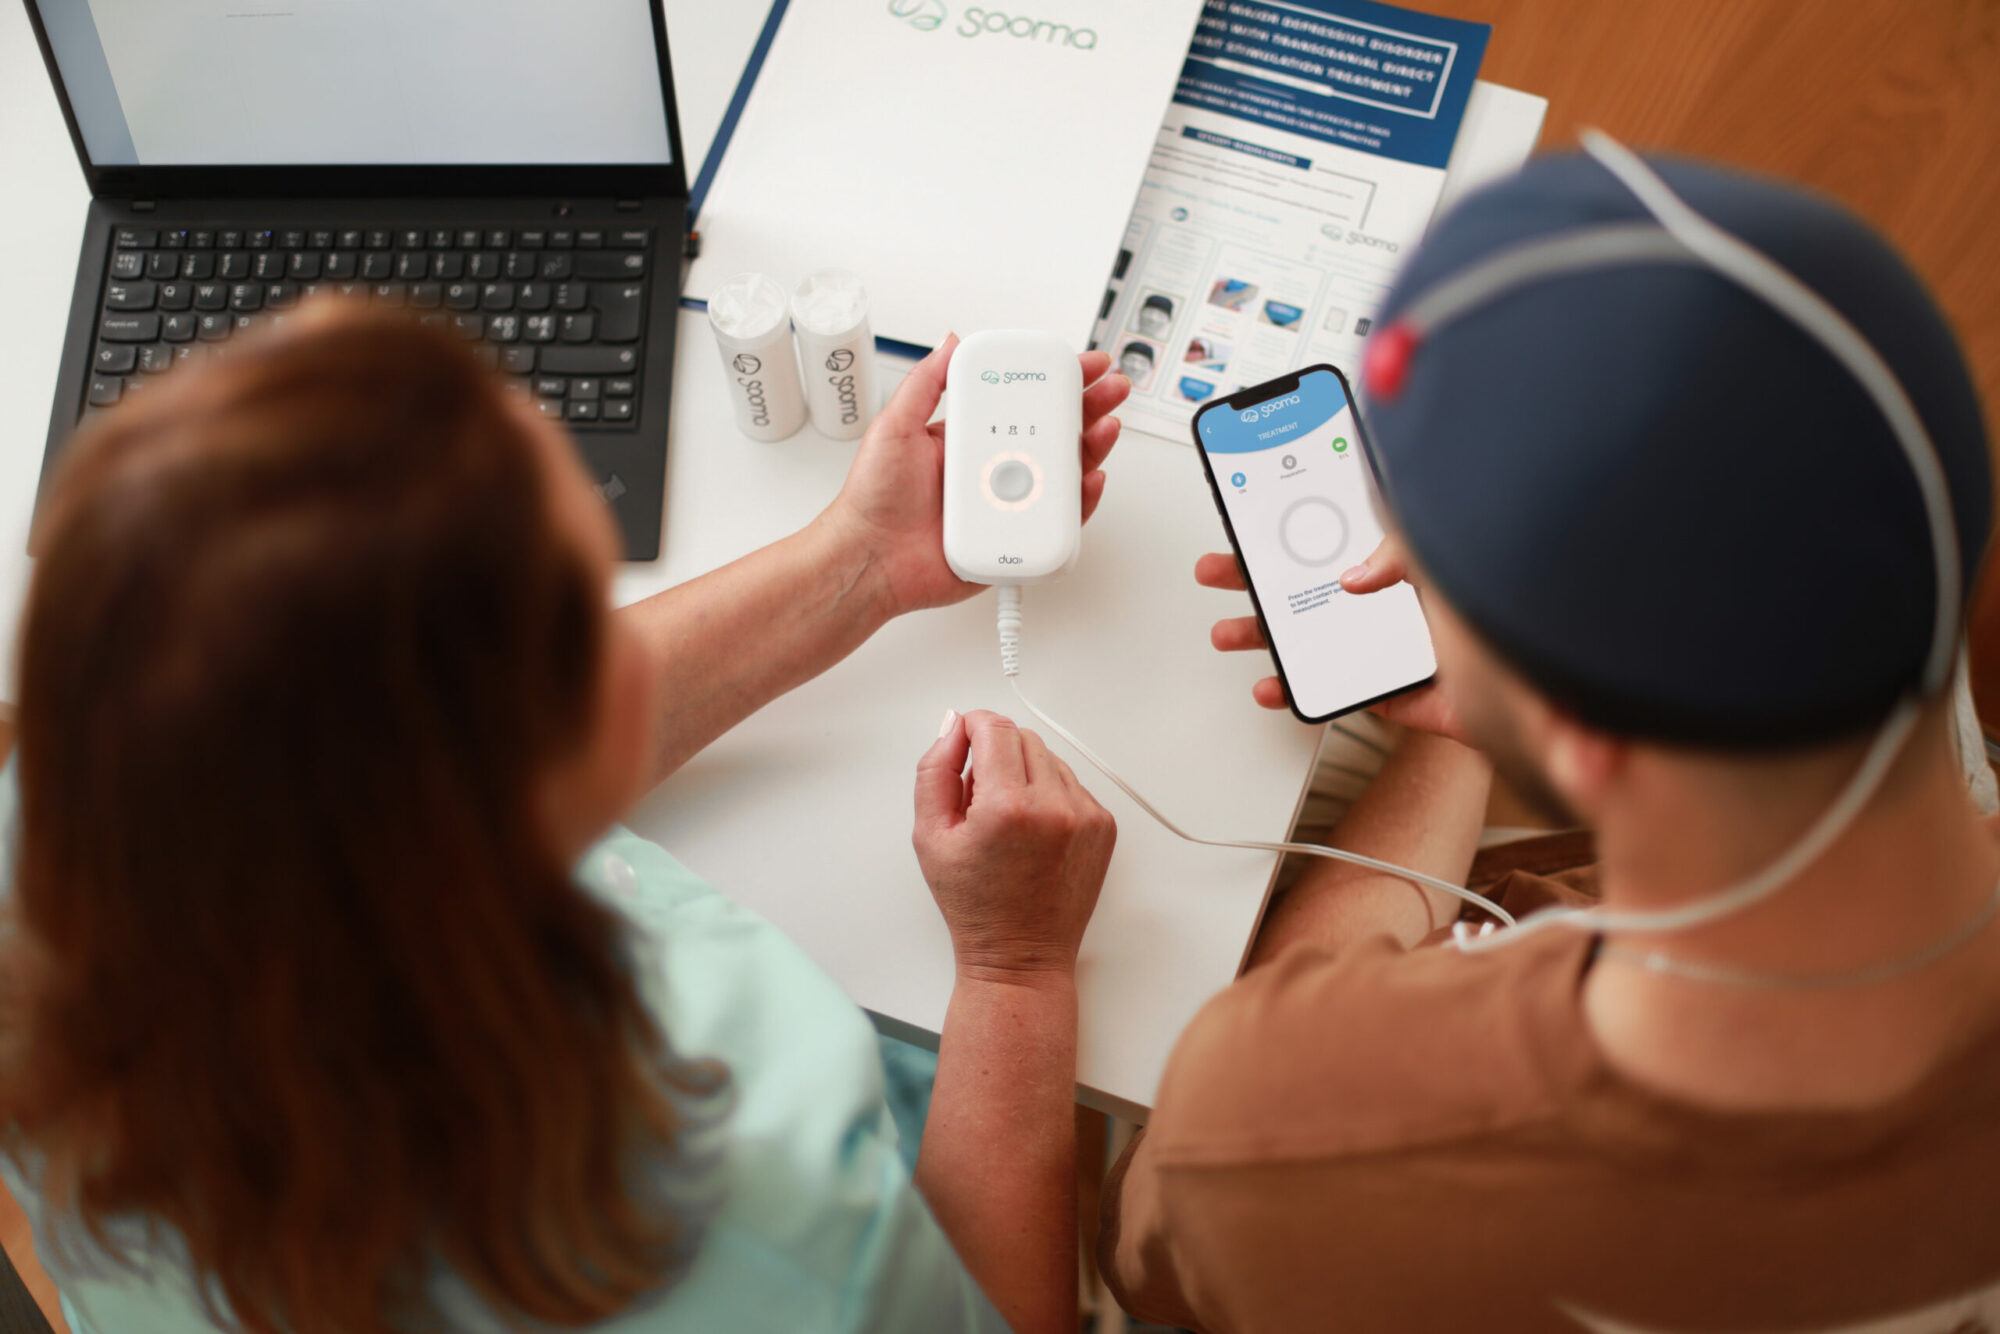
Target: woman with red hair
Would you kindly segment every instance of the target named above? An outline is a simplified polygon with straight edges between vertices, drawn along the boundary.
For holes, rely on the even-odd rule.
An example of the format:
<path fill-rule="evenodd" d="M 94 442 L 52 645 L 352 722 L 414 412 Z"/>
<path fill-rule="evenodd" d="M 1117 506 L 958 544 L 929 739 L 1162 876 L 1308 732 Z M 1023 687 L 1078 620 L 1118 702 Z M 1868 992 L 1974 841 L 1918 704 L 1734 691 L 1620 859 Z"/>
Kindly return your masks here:
<path fill-rule="evenodd" d="M 960 964 L 914 1187 L 899 1158 L 868 1021 L 792 944 L 615 821 L 642 793 L 742 717 L 842 658 L 891 616 L 966 596 L 939 552 L 940 442 L 931 428 L 949 345 L 916 367 L 862 444 L 841 495 L 799 534 L 621 613 L 609 611 L 613 533 L 565 437 L 443 335 L 398 317 L 327 306 L 217 365 L 177 376 L 78 437 L 45 513 L 22 640 L 18 755 L 1 782 L 0 1165 L 30 1213 L 74 1334 L 572 1328 L 635 1331 L 1074 1329 L 1073 960 L 1112 847 L 1111 820 L 1035 738 L 988 714 L 950 720 L 923 763 L 918 849 Z M 1086 356 L 1086 511 L 1098 498 L 1124 383 Z"/>

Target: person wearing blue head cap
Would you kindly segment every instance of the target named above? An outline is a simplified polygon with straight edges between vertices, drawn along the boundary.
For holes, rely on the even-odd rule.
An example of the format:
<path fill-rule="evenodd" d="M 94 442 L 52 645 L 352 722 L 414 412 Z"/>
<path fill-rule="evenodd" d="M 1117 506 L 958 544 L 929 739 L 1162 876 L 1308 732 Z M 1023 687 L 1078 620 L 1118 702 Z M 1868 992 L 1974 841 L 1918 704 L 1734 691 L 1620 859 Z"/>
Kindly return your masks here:
<path fill-rule="evenodd" d="M 1342 583 L 1362 595 L 1409 578 L 1422 596 L 1440 664 L 1437 684 L 1382 709 L 1412 730 L 1333 834 L 1337 846 L 1461 883 L 1472 865 L 1493 770 L 1555 815 L 1593 829 L 1600 865 L 1548 880 L 1516 869 L 1485 891 L 1521 924 L 1487 934 L 1453 899 L 1373 870 L 1323 864 L 1272 907 L 1242 979 L 1198 1014 L 1174 1052 L 1148 1126 L 1107 1186 L 1100 1264 L 1128 1311 L 1183 1326 L 1234 1330 L 1968 1330 L 2000 1327 L 2000 853 L 1973 792 L 1992 777 L 1962 742 L 1954 690 L 1967 598 L 1993 523 L 1987 433 L 1958 342 L 1920 283 L 1883 239 L 1842 209 L 1800 190 L 1688 160 L 1642 159 L 1599 135 L 1580 154 L 1543 158 L 1443 217 L 1395 285 L 1362 360 L 1362 423 L 1390 540 Z M 1263 648 L 1254 617 L 1217 625 L 1218 648 Z M 1201 582 L 1242 589 L 1233 557 L 1204 558 Z M 1256 697 L 1282 708 L 1275 678 Z"/>

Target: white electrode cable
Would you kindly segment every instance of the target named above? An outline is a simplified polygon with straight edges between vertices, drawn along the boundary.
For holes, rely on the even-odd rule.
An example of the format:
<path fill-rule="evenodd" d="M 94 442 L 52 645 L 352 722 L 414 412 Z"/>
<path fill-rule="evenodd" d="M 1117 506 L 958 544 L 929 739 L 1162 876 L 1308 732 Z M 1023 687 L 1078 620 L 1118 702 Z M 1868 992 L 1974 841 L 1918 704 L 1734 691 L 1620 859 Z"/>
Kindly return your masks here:
<path fill-rule="evenodd" d="M 1206 846 L 1323 857 L 1375 870 L 1455 897 L 1511 927 L 1516 921 L 1503 907 L 1476 892 L 1443 879 L 1368 856 L 1318 844 L 1205 838 L 1184 830 L 1149 801 L 1086 744 L 1027 697 L 1020 683 L 1021 586 L 1003 585 L 999 586 L 996 619 L 999 636 L 1002 670 L 1023 706 L 1163 827 L 1183 840 Z"/>

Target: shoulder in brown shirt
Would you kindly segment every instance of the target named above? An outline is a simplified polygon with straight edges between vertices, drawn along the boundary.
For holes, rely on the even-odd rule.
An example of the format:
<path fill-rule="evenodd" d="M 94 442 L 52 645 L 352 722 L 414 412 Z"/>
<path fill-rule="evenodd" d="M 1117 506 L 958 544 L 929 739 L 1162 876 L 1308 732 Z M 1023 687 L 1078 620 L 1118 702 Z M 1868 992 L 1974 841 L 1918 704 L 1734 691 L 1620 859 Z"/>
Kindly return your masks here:
<path fill-rule="evenodd" d="M 1621 1079 L 1602 1058 L 1585 1026 L 1578 992 L 1595 944 L 1584 936 L 1553 933 L 1480 956 L 1378 942 L 1331 953 L 1299 949 L 1248 975 L 1202 1010 L 1174 1051 L 1150 1123 L 1107 1184 L 1100 1262 L 1113 1291 L 1130 1313 L 1209 1331 L 1517 1330 L 1708 1331 L 1840 1330 L 1956 1334 L 2000 1329 L 2000 1031 L 1952 1061 L 1904 1099 L 1860 1113 L 1719 1114 L 1677 1103 Z M 1508 899 L 1554 887 L 1515 875 Z"/>

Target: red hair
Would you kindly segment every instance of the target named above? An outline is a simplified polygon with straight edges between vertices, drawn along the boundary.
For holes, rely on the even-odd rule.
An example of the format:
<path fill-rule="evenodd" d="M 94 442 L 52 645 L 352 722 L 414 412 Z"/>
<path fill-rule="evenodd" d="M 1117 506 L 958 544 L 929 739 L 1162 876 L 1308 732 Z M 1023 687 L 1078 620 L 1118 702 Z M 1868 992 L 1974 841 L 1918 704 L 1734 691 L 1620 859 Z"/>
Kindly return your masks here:
<path fill-rule="evenodd" d="M 674 1058 L 642 1002 L 618 915 L 579 888 L 536 818 L 537 779 L 583 744 L 596 709 L 605 612 L 603 581 L 554 517 L 543 447 L 491 377 L 448 337 L 399 317 L 323 308 L 212 367 L 182 372 L 76 440 L 44 517 L 19 666 L 20 835 L 0 1111 L 39 1166 L 52 1204 L 108 1247 L 106 1223 L 132 1217 L 175 1229 L 215 1310 L 250 1330 L 341 1334 L 432 1317 L 427 1279 L 441 1262 L 503 1314 L 564 1325 L 602 1320 L 669 1281 L 692 1247 L 696 1221 L 669 1206 L 691 1100 L 719 1091 L 720 1069 Z"/>

